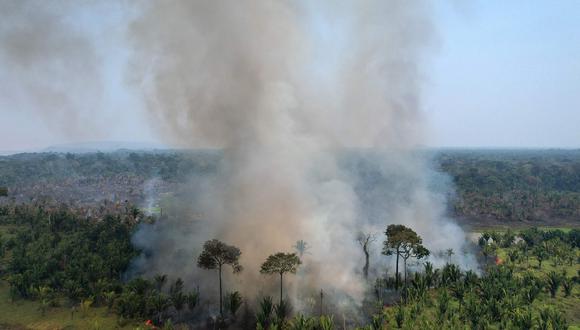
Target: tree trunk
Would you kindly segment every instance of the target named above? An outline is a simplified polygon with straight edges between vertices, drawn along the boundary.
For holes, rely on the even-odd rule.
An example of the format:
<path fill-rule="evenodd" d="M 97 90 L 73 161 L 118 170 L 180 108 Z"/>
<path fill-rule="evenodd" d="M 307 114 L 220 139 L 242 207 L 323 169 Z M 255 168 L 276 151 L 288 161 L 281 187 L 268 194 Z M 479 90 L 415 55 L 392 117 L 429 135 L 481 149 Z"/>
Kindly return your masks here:
<path fill-rule="evenodd" d="M 324 315 L 323 314 L 323 298 L 324 296 L 323 291 L 321 288 L 320 295 L 320 316 Z"/>
<path fill-rule="evenodd" d="M 280 306 L 281 306 L 283 298 L 283 273 L 280 273 Z"/>
<path fill-rule="evenodd" d="M 396 287 L 398 290 L 399 286 L 399 270 L 398 272 L 399 266 L 399 257 L 400 255 L 398 250 L 397 249 L 396 258 L 396 271 L 395 275 L 396 279 L 395 280 Z"/>
<path fill-rule="evenodd" d="M 404 258 L 404 281 L 406 287 L 407 284 L 407 260 L 408 259 Z"/>
<path fill-rule="evenodd" d="M 365 255 L 365 264 L 363 268 L 363 273 L 365 280 L 368 280 L 369 262 L 369 253 L 365 247 L 364 251 Z"/>
<path fill-rule="evenodd" d="M 218 268 L 219 274 L 219 304 L 220 316 L 223 317 L 222 302 L 222 265 L 219 265 L 219 270 Z"/>

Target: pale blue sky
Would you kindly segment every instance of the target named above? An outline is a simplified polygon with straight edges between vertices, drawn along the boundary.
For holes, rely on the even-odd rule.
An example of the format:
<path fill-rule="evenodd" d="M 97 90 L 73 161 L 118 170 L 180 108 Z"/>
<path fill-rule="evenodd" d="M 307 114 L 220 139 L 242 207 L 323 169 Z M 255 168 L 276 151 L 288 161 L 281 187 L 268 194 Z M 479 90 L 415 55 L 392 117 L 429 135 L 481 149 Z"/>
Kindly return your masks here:
<path fill-rule="evenodd" d="M 530 1 L 493 1 L 477 0 L 473 1 L 433 1 L 434 19 L 438 34 L 434 49 L 427 57 L 425 83 L 423 87 L 424 111 L 429 127 L 427 146 L 475 147 L 580 147 L 580 0 Z M 104 80 L 101 103 L 104 109 L 97 114 L 96 132 L 79 136 L 47 124 L 45 118 L 27 108 L 32 106 L 22 100 L 26 93 L 10 75 L 1 75 L 7 64 L 0 59 L 0 86 L 4 86 L 4 93 L 0 93 L 0 150 L 22 150 L 40 148 L 55 144 L 93 140 L 156 141 L 155 135 L 148 126 L 145 113 L 137 97 L 125 87 L 124 65 L 128 52 L 117 37 L 123 34 L 117 27 L 124 19 L 124 13 L 111 13 L 105 5 L 95 12 L 81 10 L 82 15 L 75 16 L 79 24 L 90 31 L 99 50 Z M 94 32 L 92 26 L 99 26 Z"/>
<path fill-rule="evenodd" d="M 456 7 L 440 1 L 436 9 L 436 21 L 442 43 L 429 68 L 430 80 L 424 91 L 426 112 L 432 131 L 431 145 L 456 146 L 580 147 L 580 1 L 566 1 L 562 0 L 546 1 L 533 0 L 492 1 L 481 0 L 466 2 L 456 2 Z"/>

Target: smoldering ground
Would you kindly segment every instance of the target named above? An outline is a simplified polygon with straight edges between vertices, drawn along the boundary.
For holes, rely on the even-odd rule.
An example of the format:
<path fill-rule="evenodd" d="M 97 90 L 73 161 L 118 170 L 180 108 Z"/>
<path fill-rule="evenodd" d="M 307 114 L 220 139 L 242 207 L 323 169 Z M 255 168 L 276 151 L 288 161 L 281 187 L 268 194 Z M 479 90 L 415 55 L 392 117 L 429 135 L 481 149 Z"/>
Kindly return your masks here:
<path fill-rule="evenodd" d="M 267 256 L 275 251 L 294 251 L 293 245 L 297 239 L 305 239 L 311 246 L 303 258 L 303 264 L 297 275 L 285 276 L 285 291 L 299 311 L 318 313 L 318 294 L 321 289 L 325 291 L 327 301 L 343 309 L 360 303 L 364 295 L 365 286 L 362 271 L 365 256 L 355 239 L 359 231 L 376 235 L 376 239 L 371 246 L 370 278 L 394 274 L 394 259 L 380 254 L 385 237 L 383 233 L 388 224 L 401 223 L 414 228 L 424 238 L 426 245 L 434 254 L 428 259 L 441 267 L 447 259 L 436 254 L 450 247 L 456 252 L 452 260 L 466 268 L 477 268 L 476 262 L 462 238 L 463 233 L 459 227 L 446 217 L 445 202 L 451 187 L 448 177 L 429 168 L 430 160 L 427 152 L 417 152 L 402 154 L 393 151 L 386 153 L 369 150 L 349 149 L 334 153 L 341 175 L 339 184 L 350 187 L 352 192 L 341 201 L 355 200 L 353 214 L 346 215 L 354 217 L 352 229 L 341 236 L 332 231 L 334 218 L 343 221 L 343 207 L 338 203 L 320 211 L 321 217 L 313 220 L 326 221 L 319 224 L 321 232 L 306 232 L 300 236 L 291 236 L 288 243 L 266 251 L 242 250 L 241 264 L 246 268 L 242 274 L 236 275 L 226 274 L 225 291 L 242 291 L 251 305 L 261 296 L 278 294 L 277 278 L 258 274 L 258 267 L 262 260 L 253 265 L 246 259 L 246 254 Z M 215 234 L 215 225 L 211 223 L 212 219 L 200 211 L 212 206 L 222 197 L 219 190 L 228 188 L 220 169 L 225 161 L 222 154 L 215 171 L 196 174 L 173 199 L 171 206 L 164 211 L 164 217 L 154 224 L 141 226 L 133 239 L 136 246 L 143 249 L 143 254 L 135 260 L 130 275 L 140 275 L 148 277 L 163 273 L 174 279 L 178 277 L 186 279 L 186 286 L 192 289 L 202 287 L 202 299 L 209 314 L 217 313 L 216 272 L 197 269 L 196 261 L 204 241 Z M 309 178 L 314 186 L 322 186 L 319 198 L 336 199 L 332 194 L 337 182 L 329 182 L 324 174 L 314 172 Z M 245 240 L 268 240 L 263 231 L 256 229 L 254 235 L 240 236 L 229 242 L 241 242 Z M 422 168 L 423 175 L 417 177 L 417 169 L 401 164 L 402 158 L 412 158 L 413 164 Z M 329 250 L 340 244 L 347 246 L 350 254 L 346 257 Z M 245 277 L 244 272 L 253 271 L 255 276 Z M 409 269 L 423 270 L 421 265 Z M 335 268 L 329 267 L 329 262 L 335 262 Z M 411 160 L 405 159 L 405 164 Z"/>

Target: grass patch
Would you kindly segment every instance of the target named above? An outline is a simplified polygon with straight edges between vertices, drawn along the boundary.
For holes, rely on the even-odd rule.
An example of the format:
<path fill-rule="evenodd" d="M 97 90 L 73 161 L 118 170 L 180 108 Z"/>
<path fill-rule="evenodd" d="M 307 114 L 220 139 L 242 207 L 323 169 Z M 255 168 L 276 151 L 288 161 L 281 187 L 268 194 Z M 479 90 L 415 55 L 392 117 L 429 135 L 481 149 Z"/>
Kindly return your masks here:
<path fill-rule="evenodd" d="M 90 308 L 86 316 L 84 316 L 78 311 L 71 315 L 71 309 L 64 307 L 53 307 L 46 311 L 44 317 L 39 308 L 39 302 L 20 299 L 12 303 L 9 294 L 9 285 L 4 281 L 0 281 L 0 329 L 37 329 L 41 330 L 66 329 L 81 329 L 85 330 L 98 329 L 133 329 L 140 324 L 134 322 L 122 327 L 117 324 L 117 317 L 112 312 L 108 315 L 105 307 Z"/>

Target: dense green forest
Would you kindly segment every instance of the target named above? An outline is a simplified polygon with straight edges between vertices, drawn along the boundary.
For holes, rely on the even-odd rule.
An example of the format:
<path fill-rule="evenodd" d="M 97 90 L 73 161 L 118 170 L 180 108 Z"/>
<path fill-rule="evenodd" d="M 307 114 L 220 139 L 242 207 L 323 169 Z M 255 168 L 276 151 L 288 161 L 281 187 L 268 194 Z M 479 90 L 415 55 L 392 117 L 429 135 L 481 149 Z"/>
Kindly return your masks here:
<path fill-rule="evenodd" d="M 113 313 L 119 316 L 117 323 L 122 326 L 132 319 L 152 320 L 158 324 L 170 316 L 176 321 L 181 321 L 174 314 L 185 317 L 187 308 L 192 309 L 197 303 L 197 291 L 185 292 L 183 280 L 177 278 L 171 284 L 167 294 L 161 292 L 161 288 L 167 280 L 167 276 L 162 276 L 154 281 L 140 278 L 124 279 L 131 260 L 140 253 L 132 246 L 131 239 L 139 215 L 135 208 L 128 208 L 126 212 L 106 215 L 98 220 L 83 218 L 63 207 L 53 209 L 35 205 L 0 206 L 0 279 L 8 282 L 10 300 L 14 302 L 22 299 L 37 301 L 42 315 L 52 308 L 61 307 L 71 308 L 71 318 L 80 313 L 85 314 L 90 307 L 106 307 L 108 313 Z M 173 315 L 169 309 L 172 305 L 175 310 Z"/>
<path fill-rule="evenodd" d="M 454 215 L 479 219 L 487 217 L 503 221 L 542 221 L 549 225 L 550 220 L 564 220 L 569 224 L 580 226 L 580 151 L 552 150 L 528 150 L 512 151 L 504 150 L 470 151 L 442 151 L 436 158 L 439 169 L 452 177 L 457 194 L 452 203 Z"/>
<path fill-rule="evenodd" d="M 142 152 L 120 151 L 109 153 L 87 153 L 83 154 L 63 153 L 41 153 L 19 154 L 8 156 L 0 156 L 0 186 L 6 186 L 10 187 L 19 184 L 53 182 L 72 177 L 88 180 L 92 178 L 102 178 L 118 176 L 134 176 L 145 178 L 157 176 L 164 180 L 171 181 L 179 180 L 193 173 L 202 173 L 215 168 L 220 156 L 218 151 L 191 151 Z"/>
<path fill-rule="evenodd" d="M 448 175 L 452 184 L 449 208 L 450 214 L 472 224 L 492 222 L 499 223 L 513 221 L 525 223 L 579 225 L 580 213 L 580 150 L 439 150 L 425 152 L 437 170 Z M 0 157 L 0 203 L 3 194 L 19 202 L 26 202 L 33 199 L 50 198 L 60 202 L 94 203 L 104 199 L 128 200 L 139 205 L 145 200 L 144 186 L 152 179 L 160 180 L 158 192 L 172 192 L 179 189 L 179 184 L 190 177 L 207 175 L 215 172 L 221 159 L 221 152 L 212 150 L 197 151 L 179 151 L 145 152 L 120 151 L 111 153 L 63 154 L 52 153 L 24 154 Z"/>
<path fill-rule="evenodd" d="M 449 261 L 441 269 L 424 260 L 431 252 L 412 228 L 399 225 L 388 225 L 382 238 L 383 255 L 401 255 L 401 265 L 393 275 L 369 280 L 362 308 L 354 315 L 341 312 L 340 306 L 333 303 L 332 293 L 312 292 L 312 307 L 294 311 L 282 292 L 284 276 L 292 276 L 303 263 L 296 253 L 272 253 L 261 266 L 261 273 L 280 275 L 280 294 L 278 303 L 272 296 L 244 297 L 236 290 L 220 294 L 217 300 L 207 293 L 216 291 L 161 274 L 151 278 L 124 278 L 131 261 L 139 252 L 130 243 L 131 234 L 137 225 L 138 210 L 131 207 L 98 220 L 85 219 L 65 208 L 49 208 L 39 205 L 9 205 L 0 207 L 0 282 L 8 283 L 9 295 L 0 299 L 9 299 L 13 305 L 23 301 L 34 301 L 38 306 L 37 315 L 49 315 L 57 309 L 68 308 L 72 318 L 83 318 L 96 307 L 115 320 L 114 328 L 148 323 L 170 329 L 177 327 L 255 329 L 338 329 L 344 326 L 361 329 L 382 329 L 387 328 L 420 329 L 565 329 L 572 324 L 579 325 L 580 230 L 542 230 L 532 228 L 517 232 L 483 232 L 474 247 L 483 268 L 481 273 L 462 270 L 453 263 L 454 250 L 445 251 Z M 241 250 L 217 240 L 208 240 L 197 261 L 197 267 L 222 272 L 236 272 L 245 271 L 239 261 Z M 206 310 L 200 307 L 200 297 L 204 297 L 205 304 L 220 305 L 220 313 L 217 318 L 207 318 Z M 406 264 L 408 260 L 415 260 L 423 266 L 408 274 Z M 183 267 L 195 267 L 196 260 L 191 260 L 191 264 Z"/>

